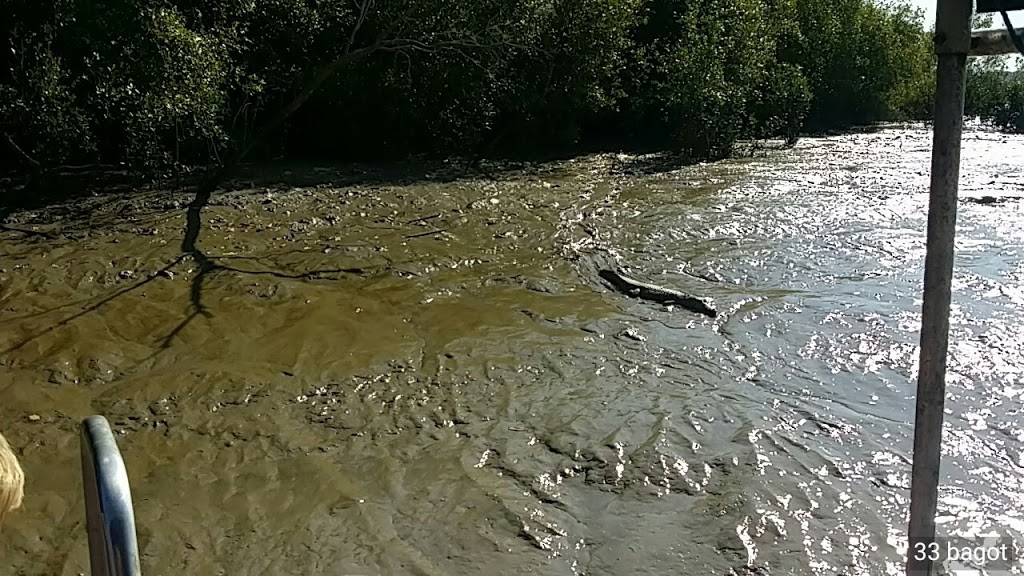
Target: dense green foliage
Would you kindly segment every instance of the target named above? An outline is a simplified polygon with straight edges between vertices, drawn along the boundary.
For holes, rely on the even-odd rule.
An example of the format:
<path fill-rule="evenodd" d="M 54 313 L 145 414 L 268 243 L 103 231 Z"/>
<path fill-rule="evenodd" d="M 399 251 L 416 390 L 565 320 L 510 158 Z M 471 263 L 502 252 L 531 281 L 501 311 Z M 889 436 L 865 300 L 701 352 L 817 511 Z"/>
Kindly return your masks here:
<path fill-rule="evenodd" d="M 980 119 L 1008 132 L 1024 132 L 1024 75 L 1010 67 L 1011 57 L 1004 56 L 969 59 L 967 70 L 965 106 L 965 117 Z M 975 14 L 972 25 L 975 30 L 990 29 L 996 25 L 992 14 Z"/>
<path fill-rule="evenodd" d="M 543 152 L 596 141 L 618 145 L 655 144 L 704 158 L 725 155 L 740 137 L 794 136 L 803 128 L 824 129 L 928 113 L 933 74 L 930 40 L 918 14 L 902 4 L 884 8 L 866 0 L 210 0 L 6 0 L 0 14 L 0 104 L 0 132 L 9 149 L 2 164 L 106 163 L 148 170 L 219 163 L 268 122 L 267 138 L 251 148 L 260 156 L 351 158 L 394 157 L 418 153 L 466 153 Z"/>
<path fill-rule="evenodd" d="M 1007 58 L 985 58 L 971 60 L 968 65 L 967 88 L 965 103 L 965 115 L 982 119 L 1007 132 L 1024 133 L 1024 74 L 1019 70 L 1010 70 Z"/>

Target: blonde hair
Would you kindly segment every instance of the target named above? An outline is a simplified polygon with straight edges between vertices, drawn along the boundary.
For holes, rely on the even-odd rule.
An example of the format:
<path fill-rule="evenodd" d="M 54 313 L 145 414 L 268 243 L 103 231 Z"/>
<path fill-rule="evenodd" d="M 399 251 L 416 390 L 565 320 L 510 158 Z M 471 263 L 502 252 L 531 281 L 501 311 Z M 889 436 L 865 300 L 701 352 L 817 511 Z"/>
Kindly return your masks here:
<path fill-rule="evenodd" d="M 24 474 L 13 451 L 4 437 L 0 433 L 0 525 L 7 513 L 21 506 L 24 493 Z"/>

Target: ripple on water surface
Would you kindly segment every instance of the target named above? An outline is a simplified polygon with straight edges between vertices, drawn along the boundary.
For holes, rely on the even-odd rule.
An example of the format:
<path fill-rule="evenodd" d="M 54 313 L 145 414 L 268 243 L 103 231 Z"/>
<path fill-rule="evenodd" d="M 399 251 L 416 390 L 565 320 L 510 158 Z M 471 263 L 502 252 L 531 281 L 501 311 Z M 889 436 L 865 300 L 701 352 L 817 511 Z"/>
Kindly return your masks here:
<path fill-rule="evenodd" d="M 80 207 L 91 229 L 49 212 L 19 215 L 11 227 L 46 231 L 51 237 L 4 232 L 0 254 L 0 426 L 21 452 L 30 480 L 25 509 L 5 528 L 0 565 L 13 574 L 77 574 L 88 564 L 75 476 L 77 419 L 98 411 L 112 420 L 130 468 L 146 572 L 258 574 L 363 573 L 428 574 L 898 574 L 907 512 L 930 146 L 927 130 L 890 128 L 878 132 L 807 140 L 764 157 L 678 168 L 660 165 L 649 157 L 603 156 L 510 171 L 496 180 L 396 184 L 369 177 L 342 187 L 342 176 L 322 171 L 323 188 L 267 188 L 223 194 L 206 211 L 200 245 L 214 267 L 178 255 L 185 197 L 158 195 L 142 204 Z M 1024 539 L 1021 479 L 1024 465 L 1024 286 L 1022 202 L 964 203 L 960 207 L 939 529 L 942 534 L 1000 531 Z M 962 186 L 966 198 L 1019 196 L 1024 139 L 977 131 L 965 135 Z M 599 284 L 596 269 L 625 264 L 641 277 L 709 297 L 720 313 L 716 320 L 629 299 Z"/>

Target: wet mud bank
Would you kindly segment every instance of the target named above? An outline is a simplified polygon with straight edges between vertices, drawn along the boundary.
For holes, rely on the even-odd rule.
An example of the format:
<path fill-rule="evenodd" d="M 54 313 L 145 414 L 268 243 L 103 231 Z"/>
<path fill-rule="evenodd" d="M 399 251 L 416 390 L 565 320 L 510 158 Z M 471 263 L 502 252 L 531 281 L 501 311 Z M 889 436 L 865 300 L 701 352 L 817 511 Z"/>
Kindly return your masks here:
<path fill-rule="evenodd" d="M 889 574 L 900 559 L 888 539 L 903 529 L 908 483 L 919 284 L 923 245 L 928 132 L 915 128 L 889 128 L 877 132 L 815 139 L 762 157 L 683 167 L 658 165 L 648 157 L 598 155 L 505 171 L 498 178 L 344 182 L 326 172 L 318 185 L 261 186 L 221 192 L 203 209 L 196 254 L 181 253 L 189 195 L 153 192 L 130 198 L 97 198 L 9 215 L 0 239 L 0 424 L 23 460 L 29 480 L 24 510 L 4 528 L 0 568 L 14 574 L 79 574 L 88 566 L 78 462 L 78 422 L 94 412 L 110 419 L 130 470 L 145 572 L 204 574 L 509 574 L 732 573 Z M 977 509 L 991 512 L 988 524 L 1014 531 L 1019 467 L 1014 415 L 1024 394 L 1021 336 L 1020 208 L 1009 203 L 964 205 L 954 329 L 951 434 L 943 508 L 956 527 L 975 526 Z M 994 196 L 993 174 L 1012 182 L 1024 142 L 971 133 L 965 146 L 966 195 Z M 623 264 L 656 283 L 707 299 L 719 314 L 714 318 L 627 297 L 602 285 L 597 271 Z"/>

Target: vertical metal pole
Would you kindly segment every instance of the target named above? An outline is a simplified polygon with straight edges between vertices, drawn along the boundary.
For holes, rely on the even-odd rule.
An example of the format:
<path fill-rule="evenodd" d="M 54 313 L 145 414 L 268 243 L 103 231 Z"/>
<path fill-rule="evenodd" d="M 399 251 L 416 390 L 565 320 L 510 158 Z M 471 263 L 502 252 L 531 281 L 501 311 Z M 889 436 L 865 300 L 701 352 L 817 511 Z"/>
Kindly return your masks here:
<path fill-rule="evenodd" d="M 958 187 L 965 90 L 966 60 L 970 49 L 972 0 L 937 0 L 935 47 L 937 58 L 937 81 L 935 98 L 933 146 L 924 284 L 911 494 L 907 572 L 911 576 L 931 576 L 933 568 L 931 554 L 918 554 L 934 541 L 941 450 L 945 384 Z"/>

